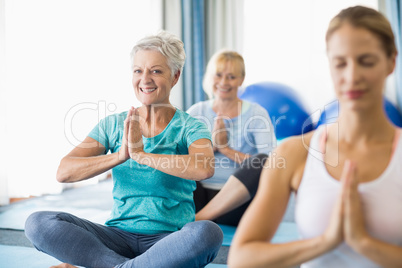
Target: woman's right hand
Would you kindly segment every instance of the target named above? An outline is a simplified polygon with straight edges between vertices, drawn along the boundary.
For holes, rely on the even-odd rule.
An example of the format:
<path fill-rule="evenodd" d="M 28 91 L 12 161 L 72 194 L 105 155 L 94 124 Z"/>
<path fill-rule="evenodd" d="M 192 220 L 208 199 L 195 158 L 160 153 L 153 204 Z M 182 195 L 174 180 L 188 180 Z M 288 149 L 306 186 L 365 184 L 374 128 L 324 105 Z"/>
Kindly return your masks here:
<path fill-rule="evenodd" d="M 336 247 L 344 240 L 343 235 L 343 198 L 342 189 L 335 204 L 330 218 L 329 224 L 324 234 L 323 235 L 323 240 L 324 246 L 325 244 L 328 249 L 333 249 Z"/>
<path fill-rule="evenodd" d="M 142 132 L 141 128 L 139 112 L 138 109 L 134 108 L 131 113 L 131 115 L 129 123 L 128 136 L 127 134 L 128 145 L 129 157 L 136 161 L 140 160 L 139 159 L 139 153 L 144 152 L 144 147 L 142 137 Z"/>
<path fill-rule="evenodd" d="M 135 108 L 131 107 L 127 114 L 126 118 L 124 121 L 124 129 L 121 147 L 118 153 L 118 157 L 120 161 L 125 161 L 129 159 L 130 158 L 128 146 L 128 134 L 129 130 L 130 120 L 133 114 L 134 109 Z"/>
<path fill-rule="evenodd" d="M 345 237 L 344 236 L 344 218 L 345 196 L 348 185 L 347 184 L 349 178 L 353 169 L 352 164 L 349 160 L 346 160 L 344 166 L 340 180 L 341 184 L 341 188 L 339 193 L 338 198 L 334 206 L 330 220 L 330 223 L 325 232 L 323 236 L 325 242 L 330 248 L 334 248 L 344 241 Z"/>

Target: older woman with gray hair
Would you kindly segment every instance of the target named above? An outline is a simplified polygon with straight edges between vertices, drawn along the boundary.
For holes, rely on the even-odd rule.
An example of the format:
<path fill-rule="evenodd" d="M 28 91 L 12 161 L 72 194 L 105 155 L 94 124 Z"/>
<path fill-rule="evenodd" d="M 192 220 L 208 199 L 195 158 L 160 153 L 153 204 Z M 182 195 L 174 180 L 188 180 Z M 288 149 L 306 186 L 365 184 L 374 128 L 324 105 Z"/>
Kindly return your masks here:
<path fill-rule="evenodd" d="M 222 240 L 222 232 L 217 225 L 209 221 L 194 221 L 195 215 L 192 193 L 196 186 L 195 181 L 206 179 L 213 175 L 214 171 L 212 162 L 214 158 L 210 133 L 203 124 L 172 105 L 169 100 L 170 92 L 179 79 L 185 59 L 183 44 L 177 37 L 164 31 L 154 36 L 147 37 L 139 41 L 131 52 L 133 77 L 132 82 L 136 98 L 142 103 L 142 107 L 132 108 L 126 112 L 109 116 L 99 122 L 84 141 L 61 160 L 57 175 L 57 181 L 67 183 L 81 181 L 111 169 L 113 176 L 113 193 L 114 205 L 110 216 L 104 225 L 97 224 L 64 212 L 36 212 L 29 217 L 26 223 L 26 234 L 37 249 L 65 262 L 57 267 L 73 267 L 77 265 L 87 267 L 175 267 L 203 267 L 213 260 L 219 250 Z"/>

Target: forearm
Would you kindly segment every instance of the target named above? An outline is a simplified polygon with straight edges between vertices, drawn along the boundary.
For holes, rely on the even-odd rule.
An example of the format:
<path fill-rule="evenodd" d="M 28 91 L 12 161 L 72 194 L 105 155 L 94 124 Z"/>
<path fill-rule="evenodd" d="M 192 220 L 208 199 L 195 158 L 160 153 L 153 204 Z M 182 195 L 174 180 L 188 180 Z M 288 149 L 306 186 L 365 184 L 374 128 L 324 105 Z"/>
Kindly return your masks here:
<path fill-rule="evenodd" d="M 234 250 L 231 251 L 229 255 L 228 263 L 231 267 L 238 268 L 245 267 L 243 268 L 272 267 L 289 267 L 296 266 L 321 255 L 332 249 L 329 245 L 327 247 L 323 241 L 323 237 L 320 236 L 315 238 L 310 239 L 278 244 L 273 244 L 261 241 L 245 243 L 240 246 L 235 246 Z"/>
<path fill-rule="evenodd" d="M 241 163 L 247 158 L 251 156 L 249 154 L 245 154 L 241 152 L 231 148 L 228 145 L 227 147 L 219 149 L 217 150 L 223 154 L 233 161 L 240 164 Z"/>
<path fill-rule="evenodd" d="M 357 244 L 352 246 L 354 250 L 370 259 L 374 262 L 378 264 L 382 267 L 402 267 L 402 247 L 380 241 L 371 237 L 365 237 L 361 242 Z"/>
<path fill-rule="evenodd" d="M 57 173 L 57 179 L 59 182 L 66 183 L 76 182 L 88 179 L 100 174 L 120 164 L 125 162 L 125 160 L 119 159 L 119 153 L 112 153 L 114 154 L 101 155 L 97 156 L 85 157 L 79 157 L 67 156 L 62 159 L 59 166 Z"/>
<path fill-rule="evenodd" d="M 146 165 L 170 175 L 176 176 L 184 179 L 193 180 L 199 181 L 211 177 L 214 173 L 214 157 L 208 157 L 203 154 L 185 155 L 175 155 L 155 154 L 140 152 L 132 155 L 133 160 L 141 164 Z"/>

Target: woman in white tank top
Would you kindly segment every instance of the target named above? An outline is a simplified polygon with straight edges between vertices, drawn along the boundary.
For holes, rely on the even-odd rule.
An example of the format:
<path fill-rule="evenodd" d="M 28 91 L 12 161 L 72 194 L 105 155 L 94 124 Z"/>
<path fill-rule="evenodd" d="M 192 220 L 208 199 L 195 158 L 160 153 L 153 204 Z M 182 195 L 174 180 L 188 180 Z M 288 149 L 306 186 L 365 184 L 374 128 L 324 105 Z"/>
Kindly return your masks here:
<path fill-rule="evenodd" d="M 373 9 L 358 6 L 343 10 L 331 20 L 326 36 L 327 52 L 332 79 L 339 104 L 339 116 L 337 122 L 327 125 L 323 125 L 314 132 L 290 139 L 282 143 L 271 157 L 280 157 L 286 160 L 286 165 L 278 167 L 266 166 L 261 176 L 258 192 L 253 202 L 242 218 L 230 250 L 228 261 L 230 267 L 288 267 L 302 264 L 302 267 L 402 267 L 402 143 L 399 139 L 399 130 L 389 122 L 383 109 L 383 90 L 387 76 L 394 71 L 397 52 L 393 34 L 389 23 L 385 17 Z M 296 192 L 296 219 L 301 239 L 296 241 L 280 244 L 274 244 L 270 242 L 285 212 L 291 191 Z"/>

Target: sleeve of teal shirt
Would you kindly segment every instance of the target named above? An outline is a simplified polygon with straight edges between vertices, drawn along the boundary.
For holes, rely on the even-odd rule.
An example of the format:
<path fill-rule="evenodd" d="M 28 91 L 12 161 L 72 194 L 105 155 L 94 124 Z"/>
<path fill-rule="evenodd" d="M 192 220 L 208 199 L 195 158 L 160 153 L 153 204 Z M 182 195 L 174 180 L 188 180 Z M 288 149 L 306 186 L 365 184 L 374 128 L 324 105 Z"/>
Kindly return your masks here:
<path fill-rule="evenodd" d="M 124 132 L 124 120 L 127 115 L 127 111 L 117 114 L 110 115 L 100 121 L 93 129 L 88 136 L 96 140 L 103 145 L 106 149 L 106 153 L 110 151 L 112 153 L 117 150 Z"/>
<path fill-rule="evenodd" d="M 106 152 L 110 151 L 109 150 L 109 140 L 106 126 L 110 124 L 106 123 L 109 121 L 110 117 L 107 117 L 103 119 L 92 129 L 88 136 L 96 140 L 100 143 L 106 148 Z"/>
<path fill-rule="evenodd" d="M 186 127 L 187 131 L 185 136 L 187 145 L 188 148 L 194 141 L 204 138 L 210 140 L 212 144 L 211 132 L 207 129 L 207 128 L 204 123 L 190 116 L 189 117 L 186 121 L 187 122 Z"/>

